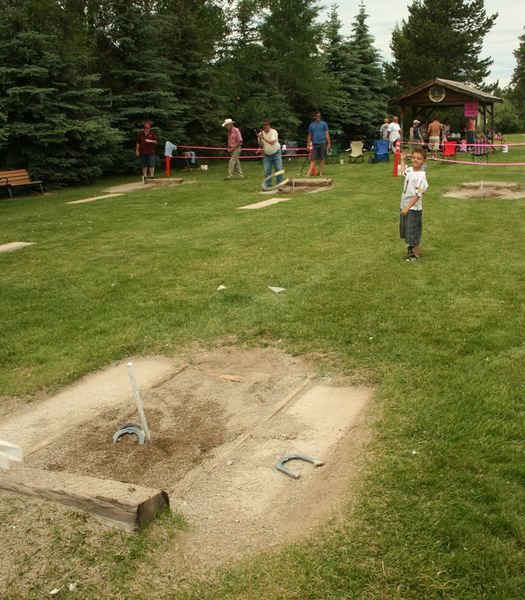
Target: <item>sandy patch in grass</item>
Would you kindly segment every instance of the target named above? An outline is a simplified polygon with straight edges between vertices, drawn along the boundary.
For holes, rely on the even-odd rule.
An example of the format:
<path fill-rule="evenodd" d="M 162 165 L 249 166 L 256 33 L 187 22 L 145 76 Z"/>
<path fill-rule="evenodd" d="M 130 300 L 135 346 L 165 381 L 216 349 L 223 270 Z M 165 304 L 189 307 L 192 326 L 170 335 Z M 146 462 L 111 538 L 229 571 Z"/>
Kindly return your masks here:
<path fill-rule="evenodd" d="M 451 189 L 443 196 L 464 199 L 516 199 L 525 198 L 525 188 L 518 183 L 504 182 L 479 181 L 475 182 L 466 182 L 461 184 L 461 187 Z"/>
<path fill-rule="evenodd" d="M 135 191 L 156 189 L 162 187 L 169 187 L 182 184 L 184 180 L 181 178 L 164 178 L 160 179 L 154 179 L 153 181 L 149 180 L 145 183 L 137 182 L 128 183 L 110 187 L 105 191 L 111 194 L 126 193 Z"/>
<path fill-rule="evenodd" d="M 349 479 L 354 476 L 366 435 L 362 417 L 373 392 L 372 388 L 351 386 L 344 378 L 315 378 L 315 364 L 303 358 L 292 357 L 274 349 L 242 349 L 229 347 L 207 352 L 193 351 L 174 360 L 160 358 L 156 369 L 154 357 L 145 359 L 155 372 L 150 376 L 140 358 L 134 360 L 152 435 L 152 446 L 138 446 L 133 436 L 127 436 L 115 445 L 110 440 L 120 425 L 130 421 L 139 422 L 127 381 L 126 361 L 88 377 L 54 397 L 25 408 L 4 421 L 0 436 L 25 444 L 27 465 L 51 470 L 72 472 L 161 488 L 169 492 L 172 509 L 187 518 L 189 531 L 180 532 L 153 558 L 152 569 L 161 576 L 179 579 L 196 572 L 203 572 L 300 537 L 326 520 L 344 498 Z M 24 554 L 36 540 L 19 538 L 15 546 L 9 539 L 9 517 L 0 528 L 0 545 L 8 548 L 9 559 L 0 570 L 0 586 L 16 574 Z M 295 461 L 286 465 L 302 477 L 296 481 L 275 469 L 275 461 L 284 454 L 301 452 L 326 462 L 321 468 Z M 31 507 L 37 502 L 41 511 L 57 514 L 54 504 L 16 497 L 16 503 Z M 30 531 L 32 510 L 16 514 L 16 527 Z M 36 531 L 37 545 L 44 554 L 53 550 L 46 547 L 45 533 Z M 14 502 L 12 494 L 0 494 L 0 513 L 3 501 Z M 88 517 L 90 529 L 106 527 Z M 53 428 L 59 418 L 60 432 Z"/>

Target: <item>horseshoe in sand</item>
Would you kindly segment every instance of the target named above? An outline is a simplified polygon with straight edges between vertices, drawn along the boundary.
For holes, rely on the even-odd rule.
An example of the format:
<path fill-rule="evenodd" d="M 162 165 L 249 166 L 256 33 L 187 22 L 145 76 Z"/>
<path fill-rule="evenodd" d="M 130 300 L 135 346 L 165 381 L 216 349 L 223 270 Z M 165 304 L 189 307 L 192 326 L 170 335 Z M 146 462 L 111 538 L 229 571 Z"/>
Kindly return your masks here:
<path fill-rule="evenodd" d="M 113 443 L 117 443 L 122 436 L 128 434 L 133 434 L 137 436 L 139 445 L 143 445 L 145 441 L 145 436 L 144 432 L 141 427 L 132 423 L 121 426 L 118 431 L 114 434 L 113 439 Z"/>
<path fill-rule="evenodd" d="M 291 460 L 300 460 L 311 463 L 316 467 L 324 465 L 324 462 L 304 454 L 296 453 L 294 454 L 289 454 L 285 455 L 277 460 L 276 464 L 276 468 L 287 475 L 295 479 L 300 478 L 300 474 L 295 473 L 290 470 L 283 464 Z"/>

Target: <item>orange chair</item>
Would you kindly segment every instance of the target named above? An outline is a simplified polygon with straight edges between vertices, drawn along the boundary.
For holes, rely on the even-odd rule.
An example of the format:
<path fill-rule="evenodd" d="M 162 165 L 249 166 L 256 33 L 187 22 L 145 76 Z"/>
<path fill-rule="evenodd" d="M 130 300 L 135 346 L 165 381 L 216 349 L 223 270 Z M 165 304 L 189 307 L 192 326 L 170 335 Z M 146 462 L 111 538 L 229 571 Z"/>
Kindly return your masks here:
<path fill-rule="evenodd" d="M 443 145 L 443 149 L 441 155 L 443 159 L 455 159 L 457 152 L 457 141 L 445 141 Z"/>

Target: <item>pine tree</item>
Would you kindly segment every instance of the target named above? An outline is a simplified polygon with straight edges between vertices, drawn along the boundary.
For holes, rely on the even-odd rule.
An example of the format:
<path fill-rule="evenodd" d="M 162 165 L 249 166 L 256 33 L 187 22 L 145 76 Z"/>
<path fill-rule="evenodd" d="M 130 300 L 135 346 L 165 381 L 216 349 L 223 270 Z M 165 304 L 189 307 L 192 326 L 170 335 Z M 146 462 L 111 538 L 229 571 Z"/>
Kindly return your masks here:
<path fill-rule="evenodd" d="M 333 4 L 327 20 L 323 27 L 324 37 L 322 48 L 326 72 L 333 78 L 333 91 L 331 96 L 325 100 L 323 107 L 324 116 L 332 128 L 342 129 L 345 133 L 349 134 L 352 112 L 352 99 L 355 95 L 359 86 L 359 66 L 352 51 L 352 47 L 341 33 L 342 24 L 338 14 L 338 6 Z"/>
<path fill-rule="evenodd" d="M 374 46 L 374 38 L 370 33 L 366 21 L 368 17 L 365 6 L 362 2 L 352 25 L 352 32 L 350 38 L 350 48 L 359 70 L 356 83 L 352 91 L 351 106 L 351 132 L 354 137 L 372 138 L 377 135 L 377 129 L 382 122 L 388 108 L 388 97 L 386 91 L 386 83 L 379 51 Z"/>
<path fill-rule="evenodd" d="M 489 58 L 480 60 L 484 37 L 493 26 L 498 15 L 487 16 L 484 5 L 484 0 L 415 0 L 409 8 L 409 18 L 393 30 L 391 47 L 395 60 L 390 73 L 395 74 L 397 83 L 401 89 L 411 88 L 421 83 L 437 77 L 479 85 L 489 75 L 489 68 L 493 61 Z"/>
<path fill-rule="evenodd" d="M 105 19 L 98 31 L 98 64 L 102 77 L 102 82 L 110 91 L 111 106 L 108 113 L 114 126 L 123 133 L 124 143 L 121 151 L 115 159 L 115 168 L 122 170 L 132 170 L 136 165 L 134 148 L 136 136 L 146 120 L 151 121 L 153 130 L 159 138 L 159 142 L 169 139 L 178 140 L 183 132 L 184 126 L 180 119 L 181 111 L 170 75 L 170 61 L 164 57 L 160 35 L 161 25 L 158 15 L 152 7 L 153 3 L 146 0 L 107 0 L 103 6 Z"/>
<path fill-rule="evenodd" d="M 319 14 L 319 4 L 314 0 L 267 0 L 266 5 L 267 9 L 260 27 L 261 37 L 264 48 L 264 67 L 267 74 L 267 82 L 272 95 L 287 103 L 290 108 L 287 125 L 291 128 L 301 123 L 303 129 L 310 120 L 313 110 L 317 108 L 323 109 L 324 103 L 333 93 L 333 79 L 329 77 L 325 71 L 319 49 L 322 39 L 322 27 L 317 21 Z"/>
<path fill-rule="evenodd" d="M 72 23 L 74 4 L 62 6 L 51 0 L 4 1 L 0 34 L 0 115 L 4 115 L 0 130 L 0 161 L 8 167 L 26 167 L 34 177 L 45 179 L 46 185 L 60 185 L 84 182 L 100 176 L 108 166 L 119 139 L 119 132 L 111 128 L 98 107 L 102 91 L 98 86 L 97 76 L 90 73 L 90 48 L 78 44 L 72 53 L 70 43 L 74 37 L 82 36 Z"/>
<path fill-rule="evenodd" d="M 159 30 L 159 43 L 162 49 L 162 55 L 169 63 L 169 75 L 179 103 L 180 115 L 179 119 L 184 128 L 184 136 L 192 143 L 207 144 L 222 138 L 223 132 L 219 126 L 223 119 L 225 109 L 221 98 L 217 93 L 217 54 L 224 45 L 227 29 L 224 10 L 217 3 L 206 0 L 195 0 L 191 2 L 184 0 L 162 0 L 157 3 Z"/>
<path fill-rule="evenodd" d="M 513 52 L 517 62 L 513 74 L 510 87 L 510 97 L 520 121 L 521 125 L 521 130 L 525 132 L 525 32 L 519 39 L 520 43 L 518 48 Z"/>

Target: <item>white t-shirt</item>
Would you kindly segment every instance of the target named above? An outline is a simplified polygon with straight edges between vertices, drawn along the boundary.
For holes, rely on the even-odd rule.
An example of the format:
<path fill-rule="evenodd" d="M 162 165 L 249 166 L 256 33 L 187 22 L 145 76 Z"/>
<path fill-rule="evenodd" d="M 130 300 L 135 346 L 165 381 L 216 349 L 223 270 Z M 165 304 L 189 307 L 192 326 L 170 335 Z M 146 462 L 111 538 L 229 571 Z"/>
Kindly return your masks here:
<path fill-rule="evenodd" d="M 410 210 L 415 210 L 422 211 L 422 197 L 424 192 L 428 189 L 428 185 L 425 171 L 414 171 L 412 167 L 406 168 L 404 173 L 405 177 L 405 181 L 400 204 L 401 211 L 407 206 L 414 196 L 418 197 L 416 203 L 412 206 Z"/>
<path fill-rule="evenodd" d="M 390 142 L 394 142 L 398 140 L 400 137 L 401 125 L 400 127 L 399 123 L 391 122 L 388 128 L 389 134 L 389 138 Z"/>
<path fill-rule="evenodd" d="M 262 138 L 263 146 L 263 151 L 265 155 L 269 156 L 274 154 L 281 149 L 280 145 L 278 141 L 278 132 L 274 129 L 270 128 L 268 132 L 262 131 L 263 139 Z M 272 141 L 276 143 L 267 143 Z"/>

